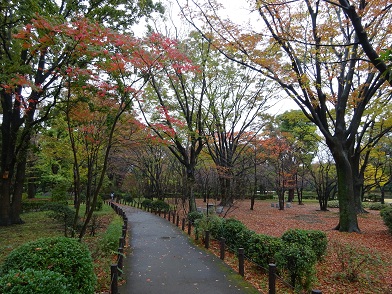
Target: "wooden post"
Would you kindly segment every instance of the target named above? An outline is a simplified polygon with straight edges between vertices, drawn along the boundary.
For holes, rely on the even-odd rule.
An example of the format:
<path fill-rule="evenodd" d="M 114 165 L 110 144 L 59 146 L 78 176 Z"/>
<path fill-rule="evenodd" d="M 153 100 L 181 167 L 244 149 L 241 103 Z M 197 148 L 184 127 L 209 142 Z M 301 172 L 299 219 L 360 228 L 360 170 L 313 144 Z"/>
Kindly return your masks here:
<path fill-rule="evenodd" d="M 239 248 L 238 251 L 239 267 L 239 274 L 242 276 L 244 276 L 244 248 Z"/>
<path fill-rule="evenodd" d="M 122 247 L 118 248 L 118 266 L 119 272 L 118 270 L 118 275 L 121 276 L 121 274 L 123 266 L 123 252 L 124 252 Z"/>
<path fill-rule="evenodd" d="M 191 225 L 192 227 L 191 221 L 188 221 L 188 235 L 191 235 Z"/>
<path fill-rule="evenodd" d="M 220 259 L 223 260 L 224 260 L 225 256 L 225 238 L 221 237 L 220 242 Z"/>
<path fill-rule="evenodd" d="M 209 248 L 210 234 L 209 230 L 206 230 L 205 233 L 205 248 L 207 249 Z"/>
<path fill-rule="evenodd" d="M 179 224 L 179 214 L 177 214 L 176 225 L 178 228 Z"/>
<path fill-rule="evenodd" d="M 171 212 L 169 210 L 168 214 L 168 218 L 167 218 L 169 222 L 171 217 Z"/>
<path fill-rule="evenodd" d="M 275 288 L 276 282 L 276 265 L 274 264 L 269 264 L 269 294 L 275 294 L 276 292 L 276 286 Z"/>
<path fill-rule="evenodd" d="M 175 224 L 175 218 L 176 214 L 174 210 L 173 213 L 172 223 Z"/>
<path fill-rule="evenodd" d="M 121 237 L 119 239 L 119 247 L 124 247 L 125 243 L 124 245 L 125 241 L 124 243 L 124 239 L 125 238 Z"/>
<path fill-rule="evenodd" d="M 118 294 L 118 271 L 117 264 L 112 264 L 111 267 L 111 294 Z"/>
<path fill-rule="evenodd" d="M 122 236 L 125 240 L 127 230 L 124 228 L 122 230 Z M 125 241 L 124 244 L 122 245 L 125 245 Z"/>
<path fill-rule="evenodd" d="M 182 221 L 182 231 L 186 230 L 185 229 L 185 218 L 183 218 Z"/>

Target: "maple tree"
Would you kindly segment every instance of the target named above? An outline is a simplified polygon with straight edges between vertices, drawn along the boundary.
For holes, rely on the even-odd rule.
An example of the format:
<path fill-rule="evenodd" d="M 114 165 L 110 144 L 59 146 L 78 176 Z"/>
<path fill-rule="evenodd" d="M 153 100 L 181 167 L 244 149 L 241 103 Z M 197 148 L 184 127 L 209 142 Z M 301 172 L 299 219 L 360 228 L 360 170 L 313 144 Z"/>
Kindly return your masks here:
<path fill-rule="evenodd" d="M 143 72 L 150 87 L 145 91 L 145 100 L 140 102 L 140 107 L 143 112 L 145 120 L 159 138 L 168 142 L 168 147 L 173 154 L 185 168 L 184 175 L 186 179 L 185 186 L 187 191 L 186 196 L 189 202 L 190 211 L 196 211 L 195 197 L 193 189 L 195 182 L 195 169 L 198 156 L 202 150 L 204 142 L 203 135 L 204 122 L 203 117 L 203 101 L 205 97 L 205 83 L 201 77 L 206 63 L 208 48 L 202 43 L 193 42 L 188 48 L 189 40 L 181 42 L 171 42 L 156 48 L 155 59 L 160 65 L 159 70 Z M 193 65 L 197 62 L 199 66 Z"/>
<path fill-rule="evenodd" d="M 136 131 L 130 136 L 128 132 L 121 131 L 123 135 L 113 155 L 118 158 L 116 166 L 111 169 L 116 169 L 120 165 L 124 165 L 124 168 L 135 177 L 139 179 L 138 191 L 139 197 L 151 198 L 157 198 L 160 200 L 164 200 L 167 194 L 168 184 L 173 176 L 173 170 L 169 169 L 172 155 L 167 147 L 167 142 L 160 139 L 148 126 L 138 122 Z"/>
<path fill-rule="evenodd" d="M 22 193 L 26 170 L 26 158 L 32 133 L 41 123 L 46 120 L 50 111 L 59 100 L 64 82 L 63 78 L 67 74 L 66 69 L 77 64 L 82 67 L 86 62 L 85 58 L 78 58 L 86 52 L 90 38 L 87 27 L 83 27 L 83 21 L 78 22 L 75 18 L 79 15 L 84 15 L 85 19 L 92 18 L 103 23 L 108 26 L 112 25 L 118 28 L 128 27 L 134 23 L 143 15 L 148 15 L 153 11 L 158 10 L 162 11 L 162 7 L 150 1 L 129 2 L 120 0 L 116 1 L 41 1 L 28 0 L 3 2 L 1 6 L 1 41 L 0 52 L 1 70 L 0 81 L 1 87 L 0 92 L 3 118 L 1 125 L 1 160 L 0 225 L 8 225 L 22 222 L 20 217 Z M 99 27 L 90 25 L 90 29 L 94 31 Z M 73 26 L 67 26 L 73 21 Z"/>
<path fill-rule="evenodd" d="M 144 73 L 161 69 L 161 62 L 165 62 L 165 57 L 161 56 L 157 59 L 156 51 L 167 54 L 171 61 L 176 62 L 176 70 L 186 72 L 188 68 L 187 59 L 182 67 L 181 53 L 174 46 L 175 42 L 158 34 L 152 34 L 143 39 L 138 39 L 126 34 L 120 34 L 113 31 L 103 30 L 103 35 L 99 35 L 99 40 L 106 39 L 106 44 L 99 43 L 99 52 L 93 50 L 93 60 L 86 69 L 68 71 L 68 75 L 66 112 L 72 149 L 74 153 L 75 180 L 76 194 L 80 194 L 80 174 L 78 168 L 83 158 L 78 158 L 77 146 L 81 145 L 87 162 L 87 178 L 86 199 L 91 199 L 88 204 L 84 223 L 78 238 L 83 237 L 94 210 L 103 183 L 105 178 L 111 149 L 114 143 L 115 135 L 124 114 L 133 112 L 133 104 L 141 97 L 142 89 L 148 81 L 143 74 L 139 75 L 135 68 Z M 76 210 L 78 214 L 81 197 L 77 197 Z M 76 144 L 77 140 L 83 144 Z M 90 41 L 90 49 L 93 47 Z M 76 227 L 76 216 L 74 224 Z M 103 45 L 107 46 L 102 50 Z"/>
<path fill-rule="evenodd" d="M 261 149 L 264 165 L 268 166 L 270 171 L 269 180 L 278 196 L 279 202 L 279 209 L 284 210 L 285 199 L 284 196 L 287 189 L 294 189 L 295 183 L 295 175 L 297 172 L 298 167 L 295 161 L 295 155 L 294 157 L 295 150 L 290 144 L 290 142 L 285 134 L 278 129 L 274 129 L 272 124 L 264 136 L 265 137 L 260 144 L 263 145 Z"/>
<path fill-rule="evenodd" d="M 366 111 L 376 104 L 386 105 L 390 98 L 384 73 L 377 73 L 373 65 L 366 60 L 365 55 L 358 41 L 358 35 L 349 23 L 345 11 L 333 3 L 320 1 L 313 2 L 307 1 L 284 2 L 280 1 L 256 1 L 252 7 L 259 20 L 257 23 L 262 30 L 255 27 L 240 26 L 229 20 L 218 16 L 219 5 L 212 1 L 206 3 L 195 3 L 191 9 L 183 9 L 184 15 L 202 32 L 207 39 L 227 57 L 253 69 L 276 82 L 285 94 L 294 100 L 310 121 L 317 125 L 334 158 L 338 177 L 338 196 L 340 204 L 340 221 L 336 228 L 341 231 L 360 232 L 357 221 L 358 197 L 355 185 L 359 170 L 358 161 L 353 160 L 355 151 L 361 150 L 362 134 L 369 130 L 369 124 L 361 124 Z M 374 47 L 380 48 L 387 47 L 390 33 L 390 9 L 383 11 L 383 3 L 373 2 L 361 11 L 363 20 L 369 19 L 367 34 Z M 201 17 L 208 29 L 198 26 L 191 18 Z"/>

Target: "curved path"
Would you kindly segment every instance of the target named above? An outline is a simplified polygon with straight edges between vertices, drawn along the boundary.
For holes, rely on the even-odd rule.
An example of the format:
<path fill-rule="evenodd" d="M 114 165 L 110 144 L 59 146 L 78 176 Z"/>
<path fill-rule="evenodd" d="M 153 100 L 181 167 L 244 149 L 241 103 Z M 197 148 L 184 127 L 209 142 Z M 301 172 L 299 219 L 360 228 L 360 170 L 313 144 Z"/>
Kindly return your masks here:
<path fill-rule="evenodd" d="M 213 254 L 192 244 L 186 234 L 179 228 L 167 220 L 153 214 L 132 207 L 122 206 L 128 219 L 130 249 L 124 262 L 124 274 L 126 283 L 118 288 L 120 294 L 151 294 L 159 293 L 172 294 L 183 293 L 188 294 L 199 293 L 208 294 L 255 293 L 259 292 Z"/>

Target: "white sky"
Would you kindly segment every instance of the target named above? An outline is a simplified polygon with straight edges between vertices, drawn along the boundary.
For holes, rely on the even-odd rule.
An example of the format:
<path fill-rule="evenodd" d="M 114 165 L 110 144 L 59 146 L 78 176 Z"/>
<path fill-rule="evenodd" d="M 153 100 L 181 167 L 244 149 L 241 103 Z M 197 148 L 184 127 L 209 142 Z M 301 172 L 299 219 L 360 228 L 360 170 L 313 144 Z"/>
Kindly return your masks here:
<path fill-rule="evenodd" d="M 176 0 L 159 0 L 165 5 L 167 21 L 166 23 L 159 22 L 158 24 L 160 32 L 172 37 L 177 35 L 181 36 L 186 34 L 191 29 L 190 26 L 182 21 L 179 15 L 180 11 Z M 258 18 L 254 14 L 252 15 L 249 9 L 249 6 L 246 0 L 217 0 L 221 2 L 226 9 L 220 13 L 222 17 L 228 17 L 230 20 L 239 24 L 244 24 L 252 21 L 252 16 L 254 21 Z M 273 115 L 292 109 L 299 109 L 298 107 L 292 99 L 288 98 L 277 102 L 272 106 L 270 108 L 268 112 Z M 134 34 L 138 37 L 143 37 L 146 31 L 146 22 L 142 21 L 139 25 L 135 26 Z M 179 3 L 184 5 L 190 0 L 178 0 Z M 148 22 L 152 25 L 152 21 Z M 194 0 L 200 3 L 201 1 Z"/>

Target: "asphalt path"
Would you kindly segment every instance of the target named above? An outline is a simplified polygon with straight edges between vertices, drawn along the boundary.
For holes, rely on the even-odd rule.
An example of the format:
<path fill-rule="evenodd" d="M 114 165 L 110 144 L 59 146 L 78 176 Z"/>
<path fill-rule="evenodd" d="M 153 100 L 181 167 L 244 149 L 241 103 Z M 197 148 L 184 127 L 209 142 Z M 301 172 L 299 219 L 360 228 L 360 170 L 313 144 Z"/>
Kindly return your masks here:
<path fill-rule="evenodd" d="M 188 294 L 199 293 L 209 294 L 254 293 L 260 293 L 221 260 L 208 251 L 193 244 L 187 234 L 167 220 L 154 214 L 131 207 L 123 206 L 128 219 L 128 234 L 130 247 L 124 262 L 124 277 L 127 282 L 119 287 L 119 294 L 139 294 L 160 293 L 171 294 L 184 293 Z"/>

